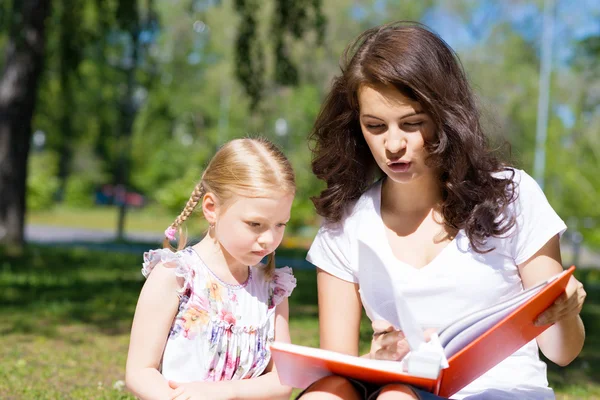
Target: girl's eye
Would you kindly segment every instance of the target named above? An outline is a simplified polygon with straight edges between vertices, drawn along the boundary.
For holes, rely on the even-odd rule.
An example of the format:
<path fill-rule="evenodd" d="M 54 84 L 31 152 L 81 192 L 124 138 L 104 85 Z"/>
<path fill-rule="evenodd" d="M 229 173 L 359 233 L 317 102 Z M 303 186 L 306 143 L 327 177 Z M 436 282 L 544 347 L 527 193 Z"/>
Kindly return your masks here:
<path fill-rule="evenodd" d="M 382 124 L 375 125 L 369 124 L 368 124 L 365 126 L 369 129 L 379 129 L 383 127 L 385 126 Z"/>
<path fill-rule="evenodd" d="M 251 227 L 259 227 L 260 225 L 260 223 L 254 222 L 245 222 Z"/>
<path fill-rule="evenodd" d="M 277 225 L 277 226 L 281 228 L 282 227 L 286 227 L 287 224 L 285 223 L 281 223 Z"/>

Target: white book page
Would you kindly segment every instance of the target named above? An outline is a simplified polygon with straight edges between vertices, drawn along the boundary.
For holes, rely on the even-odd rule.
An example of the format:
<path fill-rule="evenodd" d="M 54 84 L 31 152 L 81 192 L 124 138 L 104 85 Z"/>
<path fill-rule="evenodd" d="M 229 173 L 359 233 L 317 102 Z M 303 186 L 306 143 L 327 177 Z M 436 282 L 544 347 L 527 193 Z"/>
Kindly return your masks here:
<path fill-rule="evenodd" d="M 440 342 L 445 351 L 446 358 L 448 358 L 455 354 L 475 339 L 480 336 L 542 290 L 546 286 L 563 274 L 561 273 L 550 279 L 524 291 L 509 299 L 488 308 L 480 310 L 462 317 L 450 324 L 445 328 L 440 331 L 439 336 Z"/>
<path fill-rule="evenodd" d="M 379 309 L 387 309 L 386 318 L 391 325 L 402 330 L 410 349 L 410 353 L 402 360 L 411 375 L 429 378 L 438 377 L 440 368 L 447 368 L 448 364 L 442 347 L 437 339 L 426 342 L 423 330 L 400 289 L 395 284 L 385 265 L 371 247 L 359 240 L 357 249 L 359 265 L 364 273 L 361 277 L 361 288 L 384 294 L 379 300 Z"/>
<path fill-rule="evenodd" d="M 441 344 L 445 347 L 449 341 L 453 339 L 455 336 L 469 327 L 490 316 L 501 313 L 507 309 L 514 310 L 518 306 L 522 304 L 539 292 L 547 283 L 541 283 L 535 287 L 523 292 L 516 296 L 487 308 L 465 315 L 456 320 L 441 330 L 439 334 Z M 504 317 L 509 313 L 503 313 Z"/>
<path fill-rule="evenodd" d="M 394 296 L 388 300 L 390 304 L 386 307 L 390 311 L 388 315 L 390 325 L 391 324 L 397 329 L 401 328 L 403 332 L 411 350 L 417 350 L 424 342 L 424 333 L 416 318 L 408 305 L 399 289 L 393 283 L 393 281 L 380 257 L 374 252 L 372 248 L 360 240 L 358 240 L 358 260 L 360 267 L 370 269 L 361 282 L 361 286 L 371 285 L 370 290 L 379 290 Z M 376 262 L 381 263 L 381 265 L 370 267 Z M 386 300 L 385 304 L 389 304 Z"/>

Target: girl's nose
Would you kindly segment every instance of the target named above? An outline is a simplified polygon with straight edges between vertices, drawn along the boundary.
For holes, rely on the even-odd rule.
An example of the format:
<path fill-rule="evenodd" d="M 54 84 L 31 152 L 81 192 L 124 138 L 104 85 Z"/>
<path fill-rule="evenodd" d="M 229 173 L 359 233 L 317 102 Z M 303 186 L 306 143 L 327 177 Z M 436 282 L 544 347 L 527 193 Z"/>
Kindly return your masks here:
<path fill-rule="evenodd" d="M 273 234 L 270 229 L 268 229 L 260 235 L 258 239 L 258 243 L 264 248 L 268 247 L 272 243 L 274 239 Z"/>

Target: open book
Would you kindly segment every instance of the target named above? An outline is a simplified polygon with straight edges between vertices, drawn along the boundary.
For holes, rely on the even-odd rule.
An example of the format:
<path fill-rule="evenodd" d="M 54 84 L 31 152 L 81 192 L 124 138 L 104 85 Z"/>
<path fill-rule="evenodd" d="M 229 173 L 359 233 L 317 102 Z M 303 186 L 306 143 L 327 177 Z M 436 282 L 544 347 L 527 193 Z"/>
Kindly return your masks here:
<path fill-rule="evenodd" d="M 514 297 L 490 307 L 462 317 L 433 334 L 429 342 L 424 341 L 424 334 L 401 295 L 396 297 L 398 318 L 402 319 L 403 330 L 412 351 L 401 361 L 372 360 L 304 346 L 276 342 L 271 345 L 272 356 L 282 384 L 303 389 L 315 381 L 329 375 L 340 375 L 378 384 L 397 382 L 415 386 L 444 397 L 450 397 L 536 337 L 551 325 L 535 326 L 533 321 L 563 293 L 575 267 L 573 266 L 548 280 L 520 293 Z"/>

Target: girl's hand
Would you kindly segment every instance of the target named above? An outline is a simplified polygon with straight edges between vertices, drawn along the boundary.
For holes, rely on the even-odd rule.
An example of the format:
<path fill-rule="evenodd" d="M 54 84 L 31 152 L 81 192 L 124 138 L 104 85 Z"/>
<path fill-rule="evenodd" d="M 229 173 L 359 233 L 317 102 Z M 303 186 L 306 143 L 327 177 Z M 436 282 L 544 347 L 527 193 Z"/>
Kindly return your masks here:
<path fill-rule="evenodd" d="M 213 400 L 227 400 L 232 398 L 225 385 L 220 385 L 219 382 L 198 382 L 180 383 L 172 381 L 168 381 L 169 385 L 173 390 L 171 394 L 170 400 Z"/>
<path fill-rule="evenodd" d="M 581 282 L 580 282 L 574 277 L 572 275 L 564 292 L 558 298 L 552 306 L 551 306 L 536 319 L 535 324 L 538 326 L 553 324 L 567 318 L 575 317 L 580 314 L 586 295 L 586 293 Z"/>

